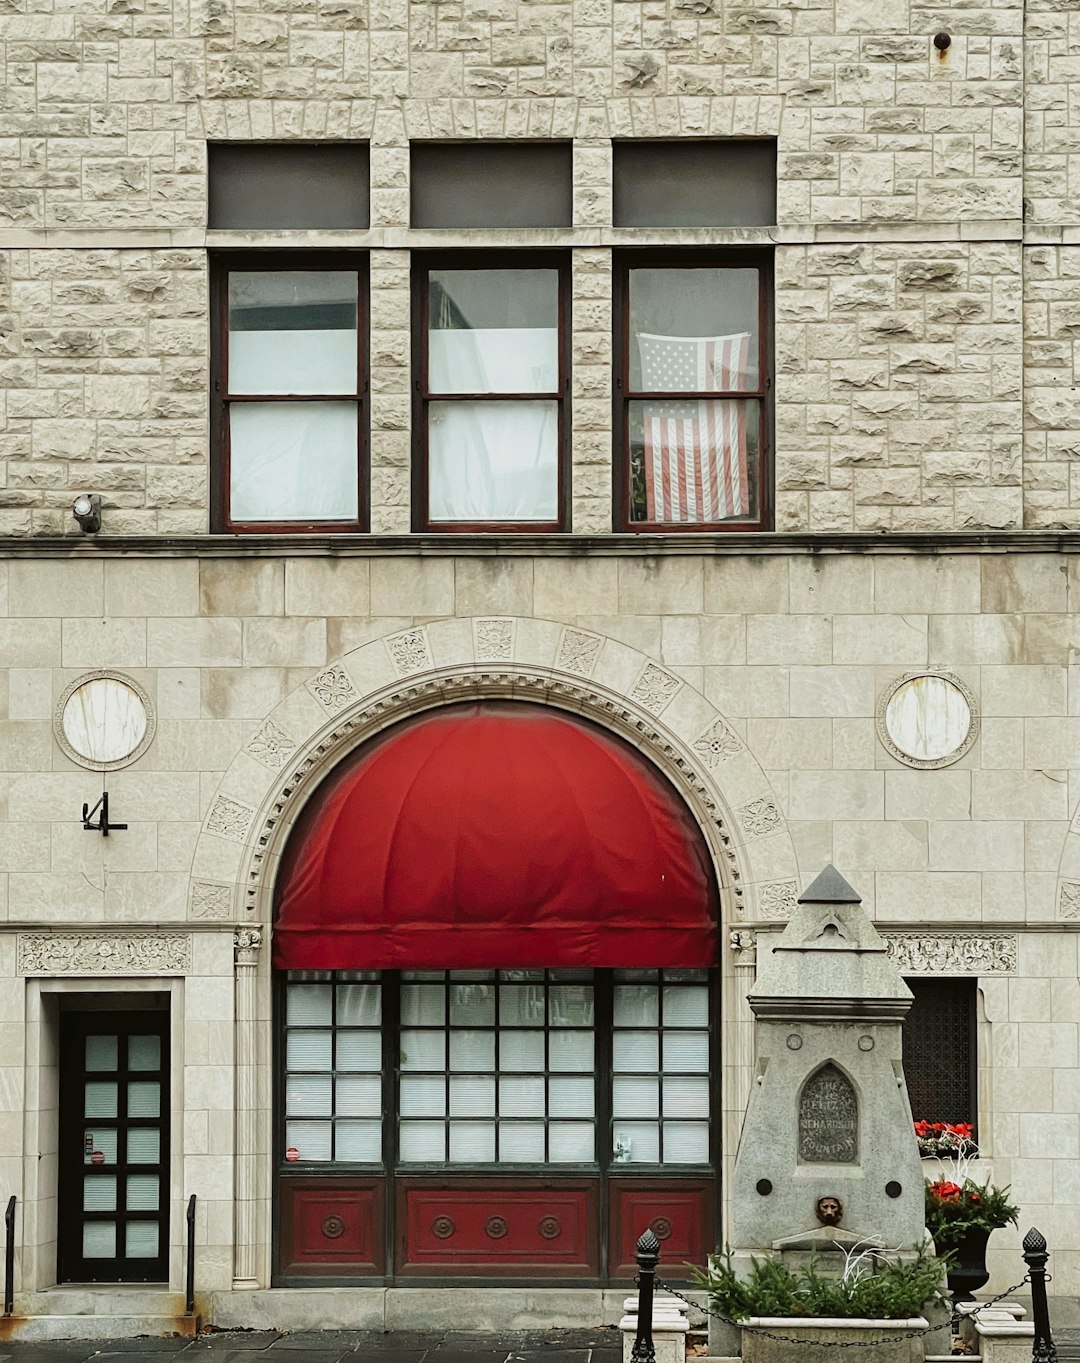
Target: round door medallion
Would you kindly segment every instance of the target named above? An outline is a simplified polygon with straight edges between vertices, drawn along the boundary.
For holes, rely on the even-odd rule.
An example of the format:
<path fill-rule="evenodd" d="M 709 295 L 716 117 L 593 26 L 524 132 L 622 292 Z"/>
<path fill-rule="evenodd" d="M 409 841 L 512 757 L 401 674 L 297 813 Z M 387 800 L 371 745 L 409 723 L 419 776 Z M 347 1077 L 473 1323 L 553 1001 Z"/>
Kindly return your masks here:
<path fill-rule="evenodd" d="M 649 1227 L 658 1240 L 663 1241 L 671 1236 L 673 1227 L 669 1218 L 660 1215 L 652 1220 Z"/>
<path fill-rule="evenodd" d="M 437 1238 L 444 1239 L 448 1239 L 455 1233 L 456 1226 L 453 1220 L 449 1216 L 441 1215 L 434 1219 L 431 1229 L 433 1233 Z"/>
<path fill-rule="evenodd" d="M 548 1240 L 552 1240 L 556 1238 L 561 1234 L 562 1226 L 558 1218 L 551 1216 L 546 1216 L 539 1221 L 538 1229 L 541 1237 Z"/>
<path fill-rule="evenodd" d="M 922 769 L 931 769 L 948 765 L 956 761 L 968 751 L 978 734 L 979 722 L 974 694 L 962 679 L 952 673 L 908 673 L 888 686 L 880 697 L 877 712 L 878 737 L 890 754 L 906 765 Z"/>
<path fill-rule="evenodd" d="M 485 1230 L 489 1238 L 496 1239 L 504 1238 L 508 1231 L 508 1224 L 506 1220 L 499 1216 L 492 1216 L 486 1221 Z"/>
<path fill-rule="evenodd" d="M 61 748 L 73 761 L 86 768 L 103 771 L 123 767 L 135 761 L 145 752 L 153 738 L 155 726 L 153 707 L 146 692 L 130 678 L 111 672 L 99 672 L 78 678 L 66 688 L 57 705 L 54 720 L 54 734 Z"/>
<path fill-rule="evenodd" d="M 344 1232 L 346 1227 L 344 1222 L 338 1215 L 331 1215 L 324 1219 L 321 1229 L 324 1236 L 331 1239 L 339 1238 Z"/>

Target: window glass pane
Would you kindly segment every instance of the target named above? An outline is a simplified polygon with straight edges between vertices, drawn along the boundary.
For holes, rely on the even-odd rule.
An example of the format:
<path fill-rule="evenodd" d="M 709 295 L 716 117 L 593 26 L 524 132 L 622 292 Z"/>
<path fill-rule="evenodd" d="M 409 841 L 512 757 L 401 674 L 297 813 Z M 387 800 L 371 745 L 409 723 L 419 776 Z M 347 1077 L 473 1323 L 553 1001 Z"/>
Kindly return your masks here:
<path fill-rule="evenodd" d="M 433 402 L 429 404 L 429 517 L 434 521 L 555 521 L 558 510 L 558 403 L 542 401 Z"/>
<path fill-rule="evenodd" d="M 659 1115 L 659 1081 L 655 1076 L 644 1077 L 614 1076 L 612 1092 L 613 1111 L 614 1117 L 628 1119 L 655 1117 Z"/>
<path fill-rule="evenodd" d="M 549 1161 L 554 1162 L 591 1162 L 594 1158 L 594 1129 L 591 1123 L 552 1121 L 549 1126 Z"/>
<path fill-rule="evenodd" d="M 446 1155 L 445 1128 L 443 1122 L 402 1121 L 400 1128 L 400 1158 L 406 1162 L 445 1162 Z"/>
<path fill-rule="evenodd" d="M 286 1081 L 286 1113 L 291 1116 L 330 1116 L 332 1111 L 331 1080 L 329 1076 L 305 1076 L 289 1075 Z"/>
<path fill-rule="evenodd" d="M 491 1078 L 461 1076 L 450 1078 L 450 1113 L 455 1116 L 468 1116 L 495 1117 L 495 1079 Z"/>
<path fill-rule="evenodd" d="M 493 1162 L 495 1158 L 495 1122 L 461 1121 L 451 1121 L 450 1126 L 450 1161 L 472 1163 Z"/>
<path fill-rule="evenodd" d="M 358 413 L 354 402 L 320 402 L 272 403 L 250 402 L 229 405 L 230 514 L 233 520 L 252 522 L 349 521 L 358 517 Z"/>
<path fill-rule="evenodd" d="M 229 328 L 228 389 L 232 394 L 355 394 L 357 390 L 357 274 L 350 271 L 233 272 L 229 273 Z"/>
<path fill-rule="evenodd" d="M 305 1031 L 290 1031 L 287 1036 L 287 1067 L 291 1070 L 314 1070 L 329 1071 L 331 1067 L 331 1035 L 329 1031 Z"/>
<path fill-rule="evenodd" d="M 471 983 L 469 984 L 452 984 L 449 991 L 450 999 L 450 1021 L 452 1026 L 482 1026 L 493 1025 L 495 1021 L 495 986 L 488 984 Z"/>
<path fill-rule="evenodd" d="M 336 1159 L 343 1161 L 353 1161 L 371 1163 L 379 1163 L 381 1158 L 382 1127 L 378 1121 L 367 1121 L 353 1122 L 337 1122 L 336 1129 Z"/>
<path fill-rule="evenodd" d="M 329 1025 L 332 1020 L 333 987 L 328 984 L 291 983 L 287 987 L 287 1022 L 291 1025 Z"/>
<path fill-rule="evenodd" d="M 544 1033 L 540 1031 L 522 1031 L 507 1031 L 500 1035 L 500 1061 L 502 1069 L 513 1071 L 544 1071 Z"/>
<path fill-rule="evenodd" d="M 132 1221 L 127 1223 L 125 1231 L 125 1252 L 127 1258 L 154 1258 L 158 1255 L 159 1227 L 157 1221 Z"/>
<path fill-rule="evenodd" d="M 616 1163 L 659 1163 L 659 1125 L 655 1122 L 639 1122 L 617 1121 L 613 1124 L 613 1158 Z"/>
<path fill-rule="evenodd" d="M 335 1082 L 335 1093 L 336 1113 L 340 1116 L 379 1116 L 382 1110 L 381 1076 L 373 1075 L 361 1077 L 338 1077 Z"/>
<path fill-rule="evenodd" d="M 709 1067 L 708 1032 L 666 1032 L 663 1041 L 664 1071 L 707 1073 Z"/>
<path fill-rule="evenodd" d="M 441 1116 L 445 1114 L 446 1094 L 446 1080 L 441 1076 L 402 1076 L 400 1083 L 400 1111 L 403 1116 Z"/>
<path fill-rule="evenodd" d="M 100 1082 L 90 1081 L 85 1084 L 85 1117 L 117 1117 L 117 1082 Z"/>
<path fill-rule="evenodd" d="M 677 984 L 665 984 L 663 992 L 664 1026 L 687 1026 L 708 1027 L 708 992 L 707 987 Z"/>
<path fill-rule="evenodd" d="M 502 1115 L 514 1117 L 544 1116 L 545 1106 L 544 1080 L 541 1075 L 523 1077 L 502 1077 L 499 1081 L 499 1106 Z"/>
<path fill-rule="evenodd" d="M 83 1211 L 116 1211 L 117 1180 L 115 1176 L 86 1175 L 83 1180 Z"/>
<path fill-rule="evenodd" d="M 129 1082 L 127 1092 L 127 1116 L 132 1117 L 158 1117 L 160 1113 L 160 1082 Z"/>
<path fill-rule="evenodd" d="M 549 1066 L 554 1071 L 590 1071 L 593 1066 L 593 1032 L 552 1031 L 549 1036 Z"/>
<path fill-rule="evenodd" d="M 543 1025 L 545 1008 L 544 988 L 542 984 L 527 983 L 519 985 L 501 985 L 499 993 L 499 1013 L 500 1023 L 505 1026 Z"/>
<path fill-rule="evenodd" d="M 707 1078 L 695 1078 L 666 1076 L 663 1080 L 663 1109 L 665 1118 L 674 1117 L 685 1117 L 707 1118 L 709 1114 L 709 1082 Z"/>
<path fill-rule="evenodd" d="M 632 391 L 744 391 L 758 388 L 758 340 L 759 272 L 751 268 L 649 268 L 634 269 L 629 272 L 630 340 L 630 385 Z"/>
<path fill-rule="evenodd" d="M 442 1071 L 445 1067 L 445 1035 L 440 1032 L 410 1031 L 401 1031 L 401 1067 L 405 1070 L 435 1070 Z"/>
<path fill-rule="evenodd" d="M 155 1128 L 134 1128 L 128 1130 L 126 1139 L 128 1164 L 156 1164 L 160 1162 L 160 1131 Z"/>
<path fill-rule="evenodd" d="M 658 1038 L 655 1032 L 635 1031 L 620 1031 L 613 1034 L 613 1056 L 614 1068 L 619 1071 L 644 1072 L 656 1072 L 659 1068 Z"/>
<path fill-rule="evenodd" d="M 90 1071 L 113 1071 L 117 1070 L 118 1038 L 114 1036 L 87 1036 L 85 1047 L 85 1070 Z"/>
<path fill-rule="evenodd" d="M 702 1164 L 709 1162 L 708 1135 L 708 1124 L 704 1122 L 672 1122 L 664 1121 L 664 1155 L 665 1163 L 685 1164 L 689 1163 Z"/>
<path fill-rule="evenodd" d="M 338 986 L 336 993 L 336 1022 L 340 1025 L 359 1025 L 377 1026 L 381 1021 L 381 989 L 378 984 L 366 983 L 351 983 Z"/>
<path fill-rule="evenodd" d="M 401 1021 L 403 1025 L 442 1025 L 445 1020 L 445 990 L 441 984 L 403 984 L 401 991 Z"/>
<path fill-rule="evenodd" d="M 128 1069 L 135 1071 L 153 1071 L 161 1068 L 161 1038 L 156 1035 L 145 1035 L 143 1036 L 131 1036 L 128 1041 Z"/>
<path fill-rule="evenodd" d="M 672 401 L 632 401 L 628 406 L 631 471 L 631 520 L 676 524 L 702 524 L 755 516 L 758 508 L 759 405 L 757 401 L 723 400 L 698 402 Z"/>
<path fill-rule="evenodd" d="M 518 270 L 457 270 L 431 271 L 429 289 L 429 393 L 552 393 L 558 390 L 558 271 L 522 268 Z"/>
<path fill-rule="evenodd" d="M 523 1122 L 508 1122 L 501 1124 L 499 1134 L 499 1162 L 520 1162 L 541 1163 L 545 1162 L 544 1141 L 544 1125 L 540 1122 L 533 1123 Z"/>
<path fill-rule="evenodd" d="M 298 1121 L 286 1122 L 286 1148 L 296 1148 L 300 1161 L 328 1161 L 331 1157 L 331 1135 L 332 1127 L 330 1122 Z"/>
<path fill-rule="evenodd" d="M 160 1180 L 157 1175 L 129 1175 L 126 1181 L 126 1207 L 128 1211 L 159 1211 L 159 1196 Z"/>
<path fill-rule="evenodd" d="M 555 1027 L 592 1027 L 594 1020 L 594 1004 L 593 989 L 591 985 L 563 984 L 551 986 L 549 990 L 549 1023 Z"/>
<path fill-rule="evenodd" d="M 552 1077 L 549 1081 L 549 1092 L 550 1114 L 554 1117 L 582 1117 L 591 1118 L 594 1114 L 594 1080 L 592 1076 L 583 1077 Z"/>
<path fill-rule="evenodd" d="M 109 1165 L 117 1163 L 117 1131 L 98 1128 L 93 1131 L 84 1131 L 84 1163 L 100 1165 Z M 128 1144 L 130 1150 L 131 1138 L 136 1132 L 128 1132 Z"/>
<path fill-rule="evenodd" d="M 84 1258 L 91 1259 L 99 1258 L 111 1259 L 116 1257 L 116 1224 L 112 1222 L 103 1222 L 96 1221 L 83 1223 L 82 1253 Z"/>
<path fill-rule="evenodd" d="M 490 1071 L 495 1069 L 495 1038 L 492 1032 L 457 1030 L 450 1034 L 450 1069 L 456 1071 L 469 1070 Z"/>
<path fill-rule="evenodd" d="M 337 1070 L 354 1071 L 377 1071 L 381 1069 L 381 1057 L 382 1047 L 380 1034 L 373 1031 L 344 1031 L 337 1034 Z"/>
<path fill-rule="evenodd" d="M 659 1022 L 658 989 L 652 985 L 616 985 L 614 992 L 614 1021 L 616 1026 L 654 1026 Z"/>

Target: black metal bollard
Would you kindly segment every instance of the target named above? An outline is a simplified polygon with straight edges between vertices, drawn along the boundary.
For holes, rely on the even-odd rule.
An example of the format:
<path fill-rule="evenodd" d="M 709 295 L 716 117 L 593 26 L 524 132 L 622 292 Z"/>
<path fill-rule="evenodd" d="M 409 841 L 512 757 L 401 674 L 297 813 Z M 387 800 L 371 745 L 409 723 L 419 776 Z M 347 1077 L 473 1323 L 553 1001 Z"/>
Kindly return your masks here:
<path fill-rule="evenodd" d="M 14 1297 L 14 1253 L 15 1245 L 14 1236 L 16 1197 L 13 1193 L 9 1199 L 5 1214 L 5 1260 L 4 1283 L 4 1316 L 13 1315 Z"/>
<path fill-rule="evenodd" d="M 1032 1352 L 1032 1363 L 1057 1363 L 1057 1352 L 1052 1336 L 1048 1311 L 1046 1285 L 1047 1242 L 1037 1229 L 1031 1228 L 1024 1238 L 1022 1246 L 1023 1257 L 1028 1266 L 1032 1293 L 1032 1310 L 1034 1329 L 1034 1340 Z"/>
<path fill-rule="evenodd" d="M 655 1363 L 655 1348 L 652 1331 L 653 1321 L 653 1301 L 654 1279 L 659 1257 L 660 1242 L 651 1230 L 646 1230 L 637 1242 L 636 1251 L 638 1294 L 637 1331 L 631 1353 L 631 1363 Z"/>

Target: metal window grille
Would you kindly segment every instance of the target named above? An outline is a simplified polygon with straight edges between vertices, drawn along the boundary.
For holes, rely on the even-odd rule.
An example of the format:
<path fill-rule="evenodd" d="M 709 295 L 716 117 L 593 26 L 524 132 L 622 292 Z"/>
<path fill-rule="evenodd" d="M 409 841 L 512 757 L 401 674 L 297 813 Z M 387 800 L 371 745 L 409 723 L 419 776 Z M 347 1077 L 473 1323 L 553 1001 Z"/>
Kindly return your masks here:
<path fill-rule="evenodd" d="M 907 983 L 915 998 L 903 1026 L 903 1063 L 913 1118 L 933 1122 L 967 1122 L 977 1126 L 976 1047 L 976 979 L 908 979 Z"/>

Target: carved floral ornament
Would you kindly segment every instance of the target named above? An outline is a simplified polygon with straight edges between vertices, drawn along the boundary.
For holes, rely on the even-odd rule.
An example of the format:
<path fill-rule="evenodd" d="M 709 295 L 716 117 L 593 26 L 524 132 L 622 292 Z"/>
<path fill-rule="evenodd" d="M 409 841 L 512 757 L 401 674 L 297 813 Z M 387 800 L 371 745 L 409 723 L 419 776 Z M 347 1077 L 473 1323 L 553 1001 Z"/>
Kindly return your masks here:
<path fill-rule="evenodd" d="M 45 932 L 19 933 L 17 939 L 17 974 L 24 976 L 100 976 L 183 975 L 191 969 L 191 939 L 187 932 L 158 931 L 121 933 L 93 932 Z"/>

